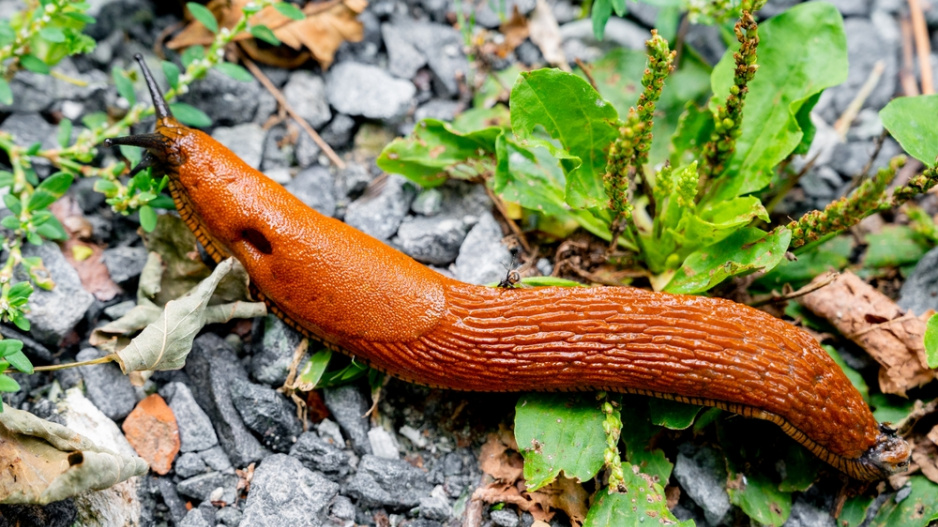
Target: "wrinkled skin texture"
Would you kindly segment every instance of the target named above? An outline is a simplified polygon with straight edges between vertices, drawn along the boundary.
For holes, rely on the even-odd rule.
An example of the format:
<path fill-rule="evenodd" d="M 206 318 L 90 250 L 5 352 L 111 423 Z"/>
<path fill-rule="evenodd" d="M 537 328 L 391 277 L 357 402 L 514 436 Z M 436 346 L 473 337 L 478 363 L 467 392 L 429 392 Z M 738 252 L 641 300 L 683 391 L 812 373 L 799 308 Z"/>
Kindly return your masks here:
<path fill-rule="evenodd" d="M 277 315 L 299 331 L 401 379 L 431 386 L 480 391 L 604 390 L 640 394 L 717 407 L 747 416 L 770 420 L 825 461 L 857 479 L 876 480 L 907 467 L 909 445 L 877 423 L 863 399 L 836 364 L 810 335 L 761 311 L 725 300 L 656 293 L 628 287 L 503 289 L 468 285 L 442 276 L 364 233 L 312 210 L 278 184 L 250 167 L 205 133 L 182 126 L 157 105 L 158 120 L 156 133 L 110 141 L 146 147 L 155 164 L 170 176 L 170 190 L 181 216 L 216 262 L 232 255 L 244 265 L 259 295 Z"/>

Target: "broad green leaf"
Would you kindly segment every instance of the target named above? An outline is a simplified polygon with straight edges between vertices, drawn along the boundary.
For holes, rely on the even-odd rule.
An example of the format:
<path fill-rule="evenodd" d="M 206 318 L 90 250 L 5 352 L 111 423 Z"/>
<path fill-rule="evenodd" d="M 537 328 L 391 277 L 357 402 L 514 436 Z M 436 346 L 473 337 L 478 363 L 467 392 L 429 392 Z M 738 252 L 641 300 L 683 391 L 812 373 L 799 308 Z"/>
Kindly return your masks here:
<path fill-rule="evenodd" d="M 249 27 L 249 33 L 256 38 L 265 42 L 273 46 L 278 46 L 282 43 L 275 35 L 271 29 L 263 25 L 257 25 Z"/>
<path fill-rule="evenodd" d="M 901 492 L 895 495 L 884 504 L 870 523 L 871 527 L 924 527 L 931 525 L 933 521 L 938 520 L 938 486 L 922 475 L 915 475 L 910 478 L 908 485 L 912 491 L 897 503 L 896 501 Z"/>
<path fill-rule="evenodd" d="M 863 262 L 865 267 L 872 268 L 897 267 L 918 262 L 921 258 L 931 247 L 907 225 L 886 225 L 878 232 L 866 235 L 868 246 Z"/>
<path fill-rule="evenodd" d="M 457 130 L 449 123 L 433 119 L 425 119 L 417 123 L 411 136 L 396 139 L 383 150 L 377 160 L 378 166 L 388 172 L 401 174 L 425 188 L 439 186 L 449 178 L 472 179 L 494 170 L 494 155 L 496 138 L 504 132 L 504 128 L 492 127 L 469 133 L 464 133 Z"/>
<path fill-rule="evenodd" d="M 739 484 L 728 485 L 727 490 L 729 494 L 731 503 L 740 507 L 746 515 L 760 524 L 778 527 L 782 525 L 789 517 L 791 510 L 791 493 L 779 491 L 778 486 L 761 473 L 755 472 L 744 474 L 731 472 L 730 479 L 739 482 Z"/>
<path fill-rule="evenodd" d="M 307 17 L 298 7 L 286 2 L 278 2 L 274 4 L 275 9 L 282 14 L 287 17 L 297 21 L 303 20 Z"/>
<path fill-rule="evenodd" d="M 0 78 L 0 104 L 7 105 L 11 105 L 13 101 L 13 95 L 11 87 L 9 83 L 6 79 Z"/>
<path fill-rule="evenodd" d="M 179 67 L 175 63 L 165 60 L 161 62 L 161 67 L 168 83 L 171 88 L 176 88 L 178 85 L 180 73 Z"/>
<path fill-rule="evenodd" d="M 725 456 L 728 474 L 727 487 L 731 503 L 741 508 L 746 515 L 759 524 L 779 526 L 786 521 L 791 512 L 792 494 L 779 489 L 778 460 L 785 460 L 785 451 L 800 447 L 784 436 L 782 432 L 770 424 L 751 420 L 723 420 L 718 423 L 717 434 Z"/>
<path fill-rule="evenodd" d="M 681 527 L 694 527 L 694 522 L 690 520 L 678 521 L 667 507 L 667 500 L 661 485 L 653 481 L 645 474 L 633 472 L 632 467 L 627 463 L 623 463 L 623 470 L 627 492 L 623 493 L 600 491 L 599 498 L 592 504 L 582 527 L 596 527 L 642 525 L 669 525 Z"/>
<path fill-rule="evenodd" d="M 842 507 L 841 512 L 837 519 L 837 525 L 840 527 L 858 527 L 865 521 L 869 507 L 873 504 L 873 498 L 861 495 L 848 498 Z"/>
<path fill-rule="evenodd" d="M 212 33 L 217 33 L 219 29 L 217 20 L 214 15 L 209 9 L 202 5 L 194 2 L 188 2 L 186 6 L 192 16 L 203 25 Z"/>
<path fill-rule="evenodd" d="M 312 355 L 301 371 L 293 387 L 298 390 L 303 391 L 310 391 L 316 388 L 325 373 L 330 361 L 332 357 L 332 351 L 328 349 L 324 349 Z"/>
<path fill-rule="evenodd" d="M 74 178 L 71 175 L 64 172 L 59 172 L 43 180 L 30 197 L 26 210 L 33 211 L 46 208 L 63 195 L 69 188 Z"/>
<path fill-rule="evenodd" d="M 25 54 L 20 57 L 20 64 L 26 69 L 33 72 L 43 74 L 49 74 L 51 70 L 48 65 L 36 56 L 29 54 Z"/>
<path fill-rule="evenodd" d="M 891 100 L 880 112 L 880 117 L 884 126 L 908 153 L 929 167 L 934 166 L 938 155 L 938 129 L 934 125 L 932 117 L 938 114 L 938 95 L 922 95 L 913 97 L 902 97 Z"/>
<path fill-rule="evenodd" d="M 534 139 L 522 142 L 506 133 L 498 137 L 496 144 L 497 162 L 492 189 L 507 201 L 517 203 L 528 209 L 537 211 L 551 216 L 570 217 L 569 209 L 564 199 L 565 177 L 557 159 L 550 153 L 551 145 L 546 141 Z"/>
<path fill-rule="evenodd" d="M 824 89 L 841 83 L 847 78 L 847 59 L 846 42 L 841 15 L 833 5 L 823 2 L 808 2 L 791 8 L 759 25 L 758 70 L 753 81 L 749 83 L 749 92 L 745 100 L 741 133 L 736 143 L 736 150 L 709 201 L 717 201 L 761 190 L 769 183 L 776 166 L 800 145 L 804 133 L 798 125 L 798 113 L 804 105 L 815 101 L 814 97 Z M 724 101 L 733 83 L 734 63 L 732 53 L 726 53 L 713 71 L 712 86 L 718 101 Z"/>
<path fill-rule="evenodd" d="M 817 480 L 818 473 L 821 467 L 816 456 L 801 445 L 793 441 L 788 441 L 781 458 L 775 465 L 779 472 L 785 475 L 783 480 L 779 482 L 778 490 L 782 492 L 803 492 L 813 485 Z"/>
<path fill-rule="evenodd" d="M 914 400 L 878 393 L 869 396 L 871 405 L 874 409 L 873 413 L 877 421 L 884 423 L 895 423 L 899 422 L 907 417 L 914 407 Z"/>
<path fill-rule="evenodd" d="M 673 463 L 668 459 L 660 448 L 652 448 L 652 439 L 661 432 L 661 428 L 652 424 L 650 418 L 650 408 L 646 398 L 634 396 L 624 398 L 621 410 L 621 420 L 623 424 L 621 432 L 621 439 L 626 447 L 623 459 L 636 466 L 644 473 L 654 478 L 659 482 L 668 482 L 673 468 Z"/>
<path fill-rule="evenodd" d="M 674 430 L 683 430 L 689 427 L 693 424 L 696 417 L 700 412 L 702 407 L 695 405 L 682 403 L 663 399 L 651 398 L 649 404 L 650 419 L 653 424 Z"/>
<path fill-rule="evenodd" d="M 782 228 L 768 234 L 756 228 L 749 227 L 740 230 L 717 244 L 697 251 L 687 257 L 664 290 L 671 293 L 692 294 L 705 291 L 730 277 L 763 269 L 771 270 L 783 259 L 791 238 L 790 230 Z"/>
<path fill-rule="evenodd" d="M 938 368 L 938 314 L 933 314 L 927 322 L 924 337 L 924 342 L 927 364 L 930 369 Z"/>
<path fill-rule="evenodd" d="M 522 73 L 511 92 L 511 125 L 516 136 L 521 142 L 539 136 L 538 130 L 543 129 L 552 138 L 557 140 L 570 157 L 561 160 L 566 176 L 566 201 L 575 208 L 605 208 L 607 200 L 603 184 L 606 162 L 606 150 L 617 136 L 618 115 L 614 107 L 608 103 L 584 80 L 573 74 L 551 69 Z"/>
<path fill-rule="evenodd" d="M 780 264 L 756 282 L 756 284 L 767 289 L 779 288 L 785 284 L 790 284 L 793 288 L 797 288 L 809 282 L 815 277 L 830 270 L 839 271 L 846 267 L 849 263 L 854 244 L 852 237 L 841 235 L 830 239 L 821 244 L 815 246 L 809 251 L 798 254 L 796 260 L 782 260 Z"/>
<path fill-rule="evenodd" d="M 229 62 L 222 62 L 216 65 L 216 68 L 223 73 L 236 80 L 242 82 L 252 82 L 254 79 L 253 75 L 242 66 Z"/>
<path fill-rule="evenodd" d="M 452 123 L 452 127 L 462 133 L 470 133 L 480 131 L 487 128 L 496 127 L 506 128 L 510 127 L 510 112 L 506 106 L 501 103 L 490 108 L 474 108 L 466 111 L 456 116 Z"/>
<path fill-rule="evenodd" d="M 672 73 L 666 81 L 660 99 L 656 104 L 652 146 L 649 152 L 649 167 L 655 167 L 669 157 L 671 149 L 671 139 L 676 130 L 685 105 L 694 101 L 703 102 L 710 89 L 710 68 L 694 53 L 687 53 L 681 62 L 680 68 Z M 627 115 L 629 108 L 635 106 L 642 91 L 641 79 L 647 64 L 646 52 L 617 47 L 589 66 L 591 74 L 601 95 L 617 109 L 619 115 Z"/>
<path fill-rule="evenodd" d="M 47 26 L 39 31 L 39 37 L 49 42 L 56 43 L 60 43 L 65 41 L 66 39 L 65 35 L 61 28 L 51 26 Z"/>
<path fill-rule="evenodd" d="M 585 481 L 594 477 L 603 466 L 603 453 L 605 446 L 605 438 L 602 425 L 604 417 L 593 394 L 539 394 L 523 394 L 516 405 L 515 436 L 524 460 L 524 475 L 528 490 L 533 491 L 550 483 L 563 471 L 566 477 Z"/>
<path fill-rule="evenodd" d="M 194 127 L 206 127 L 211 126 L 212 122 L 210 117 L 202 111 L 192 106 L 185 103 L 171 103 L 170 108 L 175 117 L 184 124 Z"/>

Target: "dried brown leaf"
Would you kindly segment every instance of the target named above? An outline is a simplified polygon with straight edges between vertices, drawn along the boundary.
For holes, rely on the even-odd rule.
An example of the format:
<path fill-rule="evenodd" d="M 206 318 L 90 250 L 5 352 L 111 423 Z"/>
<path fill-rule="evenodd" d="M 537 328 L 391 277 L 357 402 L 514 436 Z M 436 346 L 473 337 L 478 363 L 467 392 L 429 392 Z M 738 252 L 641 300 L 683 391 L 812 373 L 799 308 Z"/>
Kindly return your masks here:
<path fill-rule="evenodd" d="M 930 441 L 922 441 L 921 440 L 913 442 L 912 459 L 913 463 L 919 467 L 923 475 L 933 482 L 938 483 L 938 445 Z"/>
<path fill-rule="evenodd" d="M 935 372 L 927 368 L 923 340 L 928 313 L 919 318 L 906 314 L 890 299 L 850 272 L 845 272 L 828 285 L 804 296 L 799 301 L 817 315 L 829 321 L 842 334 L 863 348 L 882 366 L 879 377 L 882 392 L 905 396 L 906 390 L 926 384 L 935 378 Z"/>
<path fill-rule="evenodd" d="M 537 0 L 536 6 L 528 23 L 531 41 L 539 48 L 546 61 L 553 66 L 557 66 L 568 72 L 569 65 L 562 48 L 562 40 L 558 23 L 551 8 L 545 0 Z"/>
<path fill-rule="evenodd" d="M 76 269 L 83 287 L 87 291 L 93 294 L 98 300 L 107 302 L 122 292 L 121 288 L 112 280 L 108 271 L 103 262 L 103 246 L 88 241 L 92 234 L 92 228 L 77 202 L 69 196 L 64 196 L 50 206 L 50 210 L 65 228 L 69 237 L 63 245 L 63 254 L 71 266 Z"/>

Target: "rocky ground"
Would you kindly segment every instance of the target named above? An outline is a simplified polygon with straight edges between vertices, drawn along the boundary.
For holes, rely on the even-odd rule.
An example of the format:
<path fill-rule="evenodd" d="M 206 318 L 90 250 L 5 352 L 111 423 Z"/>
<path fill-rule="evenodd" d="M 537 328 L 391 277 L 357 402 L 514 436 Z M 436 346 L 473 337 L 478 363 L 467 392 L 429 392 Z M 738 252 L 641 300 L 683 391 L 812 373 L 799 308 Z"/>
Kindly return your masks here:
<path fill-rule="evenodd" d="M 304 431 L 293 403 L 275 390 L 283 384 L 299 337 L 272 316 L 253 325 L 213 327 L 198 338 L 184 370 L 155 374 L 143 388 L 133 386 L 115 365 L 93 366 L 46 375 L 18 376 L 23 392 L 4 395 L 4 403 L 56 421 L 90 399 L 89 418 L 126 448 L 118 428 L 146 395 L 156 392 L 169 404 L 179 428 L 182 448 L 164 476 L 153 472 L 134 483 L 135 497 L 117 505 L 101 526 L 139 515 L 138 525 L 216 526 L 303 525 L 365 525 L 427 527 L 461 525 L 466 517 L 484 526 L 531 526 L 534 518 L 509 506 L 475 515 L 468 499 L 483 479 L 477 456 L 487 434 L 511 422 L 516 396 L 456 393 L 422 388 L 391 380 L 384 388 L 374 419 L 363 416 L 372 405 L 366 382 L 322 390 L 320 419 Z M 360 18 L 366 28 L 363 42 L 343 45 L 328 72 L 314 67 L 290 71 L 266 66 L 264 70 L 294 108 L 347 160 L 348 168 L 337 171 L 315 143 L 285 121 L 265 129 L 278 104 L 259 83 L 240 83 L 214 71 L 182 99 L 207 113 L 216 124 L 209 133 L 319 211 L 342 220 L 463 281 L 486 284 L 502 279 L 512 259 L 498 219 L 482 187 L 459 182 L 424 191 L 398 176 L 389 176 L 376 196 L 361 197 L 366 186 L 380 174 L 372 159 L 381 146 L 425 117 L 451 118 L 468 104 L 463 80 L 475 65 L 466 58 L 463 35 L 451 25 L 453 4 L 440 0 L 372 0 Z M 782 212 L 797 213 L 842 195 L 866 163 L 882 130 L 876 112 L 900 91 L 901 45 L 900 19 L 908 5 L 902 0 L 835 0 L 845 17 L 851 72 L 846 84 L 827 91 L 815 108 L 817 160 Z M 13 81 L 15 105 L 3 108 L 1 130 L 15 135 L 22 144 L 54 145 L 56 118 L 73 118 L 120 104 L 110 79 L 111 67 L 128 67 L 135 52 L 150 54 L 160 32 L 177 22 L 181 9 L 174 3 L 139 0 L 97 0 L 91 12 L 99 21 L 87 30 L 99 43 L 91 55 L 65 60 L 57 69 L 88 83 L 80 88 L 48 76 L 22 72 Z M 147 256 L 133 218 L 112 214 L 89 180 L 78 181 L 70 194 L 93 229 L 93 240 L 106 246 L 104 264 L 122 291 L 104 302 L 86 290 L 58 246 L 49 243 L 37 249 L 58 287 L 34 293 L 27 353 L 36 364 L 94 358 L 100 353 L 87 344 L 91 329 L 125 314 L 134 304 L 136 285 Z M 731 510 L 711 457 L 688 436 L 667 453 L 677 461 L 672 482 L 683 489 L 676 513 L 700 524 L 746 522 L 739 511 Z M 610 20 L 603 44 L 593 40 L 590 21 L 577 19 L 580 8 L 566 0 L 550 0 L 567 59 L 590 61 L 612 46 L 642 47 L 657 16 L 653 7 L 630 3 L 630 18 Z M 41 511 L 19 507 L 0 507 L 0 525 L 67 526 L 84 522 L 79 502 L 68 500 Z M 788 526 L 833 526 L 829 511 L 837 489 L 821 484 L 798 497 Z M 843 140 L 832 128 L 881 60 L 884 72 Z M 687 41 L 713 63 L 725 48 L 714 28 L 691 27 Z M 936 284 L 924 263 L 911 279 L 917 286 L 904 290 L 906 307 L 935 303 L 934 295 L 920 294 Z M 528 40 L 494 66 L 544 64 L 539 48 Z M 480 1 L 474 22 L 481 28 L 495 28 L 502 22 L 489 1 Z M 901 150 L 887 139 L 876 162 L 883 163 Z M 505 0 L 525 15 L 535 8 L 535 0 Z M 771 15 L 796 2 L 771 0 L 763 15 Z M 0 18 L 18 9 L 17 1 L 0 1 Z M 255 464 L 246 500 L 240 487 L 251 464 Z M 938 4 L 932 2 L 928 20 L 938 28 Z M 544 258 L 536 268 L 549 274 L 552 261 Z M 569 525 L 561 513 L 550 525 Z"/>

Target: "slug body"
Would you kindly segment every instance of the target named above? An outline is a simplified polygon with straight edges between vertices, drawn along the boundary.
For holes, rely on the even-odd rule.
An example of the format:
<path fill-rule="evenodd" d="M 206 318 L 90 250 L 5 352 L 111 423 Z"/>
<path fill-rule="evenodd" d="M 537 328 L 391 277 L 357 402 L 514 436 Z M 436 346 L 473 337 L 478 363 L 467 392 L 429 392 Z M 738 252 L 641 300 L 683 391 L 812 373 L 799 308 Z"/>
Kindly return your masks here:
<path fill-rule="evenodd" d="M 183 126 L 172 117 L 148 71 L 144 71 L 158 112 L 156 133 L 110 140 L 110 144 L 129 144 L 148 148 L 145 164 L 156 165 L 170 176 L 170 190 L 180 214 L 216 262 L 232 255 L 244 265 L 256 290 L 272 311 L 301 332 L 339 350 L 345 351 L 398 378 L 430 386 L 479 391 L 603 390 L 646 395 L 722 408 L 742 415 L 770 420 L 829 464 L 860 480 L 876 480 L 907 468 L 910 452 L 907 443 L 876 421 L 865 402 L 840 369 L 810 335 L 759 310 L 722 299 L 673 295 L 626 287 L 572 288 L 491 288 L 465 284 L 440 275 L 377 240 L 338 221 L 318 214 L 276 183 L 250 167 L 205 133 Z"/>

